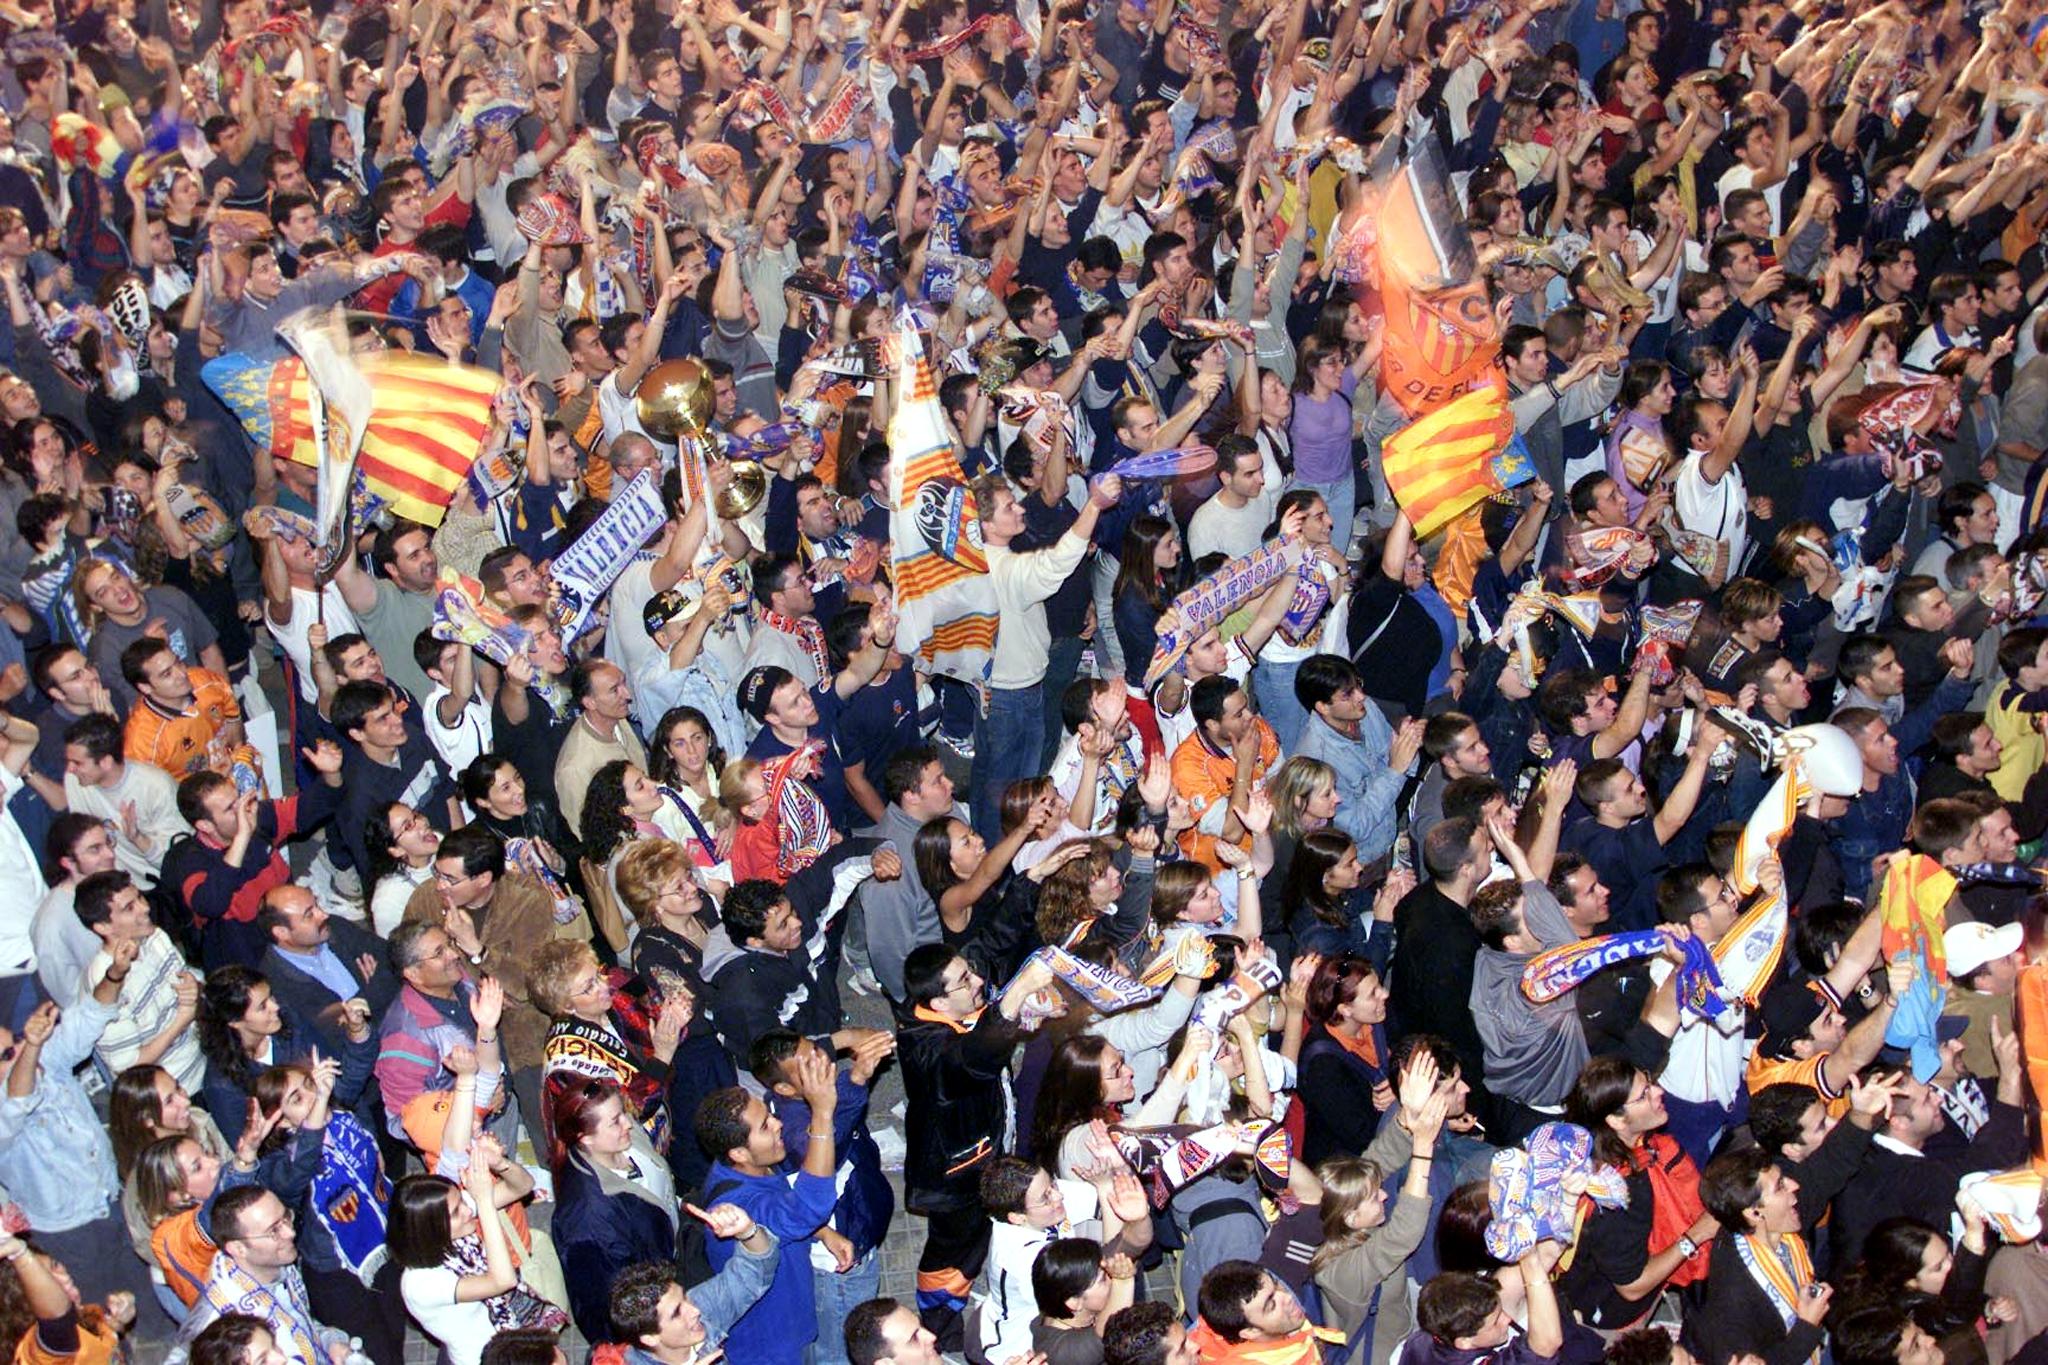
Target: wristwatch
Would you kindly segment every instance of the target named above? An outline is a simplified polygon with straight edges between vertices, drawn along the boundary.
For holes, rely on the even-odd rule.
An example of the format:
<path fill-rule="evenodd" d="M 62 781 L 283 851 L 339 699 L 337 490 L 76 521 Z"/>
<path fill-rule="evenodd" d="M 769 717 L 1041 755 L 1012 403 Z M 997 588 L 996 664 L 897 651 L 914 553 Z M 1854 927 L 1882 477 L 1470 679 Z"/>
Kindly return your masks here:
<path fill-rule="evenodd" d="M 1687 1234 L 1682 1234 L 1675 1244 L 1680 1252 L 1683 1260 L 1690 1260 L 1698 1253 L 1699 1245 Z"/>

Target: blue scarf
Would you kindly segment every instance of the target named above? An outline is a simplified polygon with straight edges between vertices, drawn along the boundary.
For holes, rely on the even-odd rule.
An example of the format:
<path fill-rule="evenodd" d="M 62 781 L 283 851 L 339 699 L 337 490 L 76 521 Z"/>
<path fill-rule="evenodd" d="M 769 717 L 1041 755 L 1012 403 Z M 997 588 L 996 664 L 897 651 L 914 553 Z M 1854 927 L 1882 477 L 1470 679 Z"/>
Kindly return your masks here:
<path fill-rule="evenodd" d="M 368 1131 L 349 1113 L 331 1114 L 323 1138 L 322 1161 L 310 1187 L 310 1204 L 315 1219 L 331 1239 L 344 1266 L 367 1286 L 386 1258 L 386 1224 L 390 1187 L 380 1168 L 377 1146 Z"/>

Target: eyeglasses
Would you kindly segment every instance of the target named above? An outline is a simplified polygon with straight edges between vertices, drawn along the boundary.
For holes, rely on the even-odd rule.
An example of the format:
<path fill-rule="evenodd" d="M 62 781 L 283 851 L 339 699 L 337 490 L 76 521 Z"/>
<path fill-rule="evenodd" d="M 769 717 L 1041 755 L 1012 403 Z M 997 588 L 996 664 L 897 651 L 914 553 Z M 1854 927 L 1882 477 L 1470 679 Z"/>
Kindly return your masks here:
<path fill-rule="evenodd" d="M 255 1240 L 259 1239 L 276 1240 L 284 1236 L 288 1230 L 295 1230 L 295 1218 L 292 1212 L 287 1208 L 279 1219 L 257 1233 L 245 1235 L 241 1240 Z"/>
<path fill-rule="evenodd" d="M 445 887 L 457 885 L 472 879 L 475 874 L 463 873 L 452 874 L 436 868 L 434 875 L 437 883 Z"/>

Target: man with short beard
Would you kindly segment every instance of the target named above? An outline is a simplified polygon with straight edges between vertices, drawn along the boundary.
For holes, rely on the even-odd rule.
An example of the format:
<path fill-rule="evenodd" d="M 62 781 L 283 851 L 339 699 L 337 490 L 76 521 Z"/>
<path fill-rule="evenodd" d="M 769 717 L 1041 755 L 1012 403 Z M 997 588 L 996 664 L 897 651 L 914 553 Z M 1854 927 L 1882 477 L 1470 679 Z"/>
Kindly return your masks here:
<path fill-rule="evenodd" d="M 86 814 L 66 811 L 53 822 L 46 844 L 46 860 L 51 873 L 59 875 L 36 909 L 30 931 L 36 958 L 36 971 L 44 991 L 64 1009 L 70 1009 L 85 988 L 84 971 L 101 946 L 98 938 L 79 921 L 72 908 L 78 884 L 91 875 L 113 870 L 116 865 L 114 839 L 102 820 Z"/>

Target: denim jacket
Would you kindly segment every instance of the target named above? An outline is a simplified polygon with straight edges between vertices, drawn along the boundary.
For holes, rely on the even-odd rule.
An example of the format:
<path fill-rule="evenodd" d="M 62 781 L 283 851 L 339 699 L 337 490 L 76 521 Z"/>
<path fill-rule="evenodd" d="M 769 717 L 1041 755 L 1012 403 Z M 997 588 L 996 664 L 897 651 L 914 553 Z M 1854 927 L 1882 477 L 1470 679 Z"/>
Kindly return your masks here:
<path fill-rule="evenodd" d="M 1342 735 L 1315 714 L 1303 725 L 1296 755 L 1317 758 L 1334 769 L 1339 805 L 1332 824 L 1354 841 L 1359 861 L 1368 863 L 1387 854 L 1394 844 L 1397 824 L 1398 796 L 1408 777 L 1407 771 L 1390 768 L 1388 758 L 1394 731 L 1376 705 L 1368 705 L 1357 738 Z"/>
<path fill-rule="evenodd" d="M 48 1232 L 67 1231 L 105 1216 L 117 1205 L 120 1186 L 110 1140 L 74 1070 L 90 1056 L 97 1038 L 116 1012 L 87 993 L 65 1012 L 43 1049 L 34 1090 L 23 1098 L 0 1094 L 0 1182 L 22 1207 L 32 1228 Z"/>

